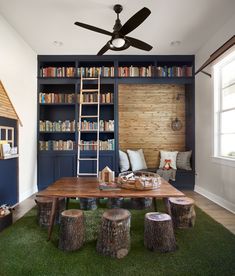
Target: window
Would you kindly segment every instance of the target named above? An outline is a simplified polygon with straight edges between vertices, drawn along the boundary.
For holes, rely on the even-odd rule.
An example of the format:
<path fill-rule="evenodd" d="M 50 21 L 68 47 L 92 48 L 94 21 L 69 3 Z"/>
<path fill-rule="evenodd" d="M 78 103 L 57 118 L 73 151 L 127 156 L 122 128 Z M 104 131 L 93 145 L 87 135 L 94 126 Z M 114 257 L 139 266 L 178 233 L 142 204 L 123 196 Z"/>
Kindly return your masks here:
<path fill-rule="evenodd" d="M 233 51 L 224 58 L 221 61 L 214 65 L 214 156 L 217 157 L 233 159 L 235 160 L 235 51 Z"/>
<path fill-rule="evenodd" d="M 10 144 L 11 147 L 14 147 L 14 128 L 12 127 L 0 126 L 0 141 L 4 141 L 9 144 Z"/>

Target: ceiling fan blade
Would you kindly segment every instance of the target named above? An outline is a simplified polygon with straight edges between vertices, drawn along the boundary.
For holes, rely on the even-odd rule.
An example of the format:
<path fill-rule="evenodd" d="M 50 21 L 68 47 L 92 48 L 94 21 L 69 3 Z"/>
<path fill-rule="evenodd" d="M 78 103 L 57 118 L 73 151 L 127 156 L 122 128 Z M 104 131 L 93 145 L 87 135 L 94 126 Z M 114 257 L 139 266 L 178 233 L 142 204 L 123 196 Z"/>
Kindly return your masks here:
<path fill-rule="evenodd" d="M 129 33 L 139 26 L 151 13 L 151 12 L 148 8 L 144 7 L 130 18 L 122 27 L 119 31 L 122 35 L 125 35 Z"/>
<path fill-rule="evenodd" d="M 101 47 L 101 49 L 97 54 L 98 56 L 103 55 L 106 51 L 110 49 L 109 47 L 109 43 L 106 43 L 102 49 Z"/>
<path fill-rule="evenodd" d="M 107 35 L 111 36 L 114 35 L 110 32 L 100 28 L 98 28 L 94 26 L 79 22 L 75 22 L 74 24 L 76 25 L 90 30 L 93 31 Z"/>
<path fill-rule="evenodd" d="M 129 41 L 131 45 L 132 46 L 139 49 L 147 51 L 150 51 L 153 47 L 150 45 L 140 40 L 130 37 L 126 36 L 126 37 Z"/>

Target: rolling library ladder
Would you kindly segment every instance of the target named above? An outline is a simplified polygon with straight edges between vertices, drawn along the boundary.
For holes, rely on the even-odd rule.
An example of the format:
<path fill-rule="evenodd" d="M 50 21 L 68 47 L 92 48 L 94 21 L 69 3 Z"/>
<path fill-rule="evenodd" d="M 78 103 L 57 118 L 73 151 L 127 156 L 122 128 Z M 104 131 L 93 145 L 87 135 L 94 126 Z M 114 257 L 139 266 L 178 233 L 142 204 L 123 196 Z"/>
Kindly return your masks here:
<path fill-rule="evenodd" d="M 80 90 L 79 116 L 78 131 L 78 146 L 77 173 L 77 177 L 82 176 L 97 176 L 98 178 L 99 168 L 99 142 L 100 120 L 100 76 L 99 74 L 97 78 L 90 78 L 92 77 L 86 78 L 81 75 Z M 84 129 L 82 129 L 82 119 L 87 119 L 85 118 L 90 119 L 88 118 L 95 119 L 97 122 L 97 128 L 94 130 L 96 134 L 96 143 L 94 140 L 92 146 L 97 149 L 96 150 L 96 156 L 91 158 L 82 158 L 81 155 L 81 147 L 86 145 L 81 139 L 81 134 Z M 96 171 L 95 173 L 85 172 L 80 172 L 81 168 L 81 163 L 79 162 L 93 162 L 91 161 L 96 161 Z M 97 107 L 97 114 L 87 115 L 83 114 L 83 106 L 86 105 L 92 105 L 90 104 L 98 106 Z M 84 93 L 97 93 L 97 101 L 95 102 L 85 102 L 83 97 Z M 84 81 L 93 81 L 97 82 L 97 88 L 93 89 L 84 89 Z"/>

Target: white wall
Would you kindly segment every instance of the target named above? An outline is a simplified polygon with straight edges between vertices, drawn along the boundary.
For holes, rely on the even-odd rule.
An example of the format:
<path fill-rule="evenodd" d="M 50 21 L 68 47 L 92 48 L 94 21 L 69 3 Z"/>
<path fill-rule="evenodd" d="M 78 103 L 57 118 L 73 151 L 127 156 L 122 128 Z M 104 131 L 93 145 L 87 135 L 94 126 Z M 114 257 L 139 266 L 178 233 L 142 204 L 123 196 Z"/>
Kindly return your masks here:
<path fill-rule="evenodd" d="M 37 113 L 37 80 L 36 76 L 37 68 L 37 55 L 29 46 L 5 20 L 4 18 L 0 16 L 0 36 L 1 40 L 0 45 L 0 78 L 15 108 L 18 115 L 23 123 L 23 127 L 19 127 L 19 200 L 22 201 L 36 191 L 36 168 L 37 164 L 36 141 L 37 135 L 36 131 Z"/>
<path fill-rule="evenodd" d="M 235 212 L 235 165 L 234 167 L 226 165 L 215 163 L 212 157 L 213 153 L 213 83 L 212 78 L 200 73 L 196 77 L 196 171 L 197 173 L 195 190 L 226 208 L 234 212 Z M 207 42 L 196 54 L 196 70 L 207 60 L 209 56 L 225 42 L 234 35 L 235 25 L 235 14 L 224 26 L 219 29 L 215 35 L 209 38 Z M 208 66 L 205 71 L 210 72 L 211 68 Z"/>

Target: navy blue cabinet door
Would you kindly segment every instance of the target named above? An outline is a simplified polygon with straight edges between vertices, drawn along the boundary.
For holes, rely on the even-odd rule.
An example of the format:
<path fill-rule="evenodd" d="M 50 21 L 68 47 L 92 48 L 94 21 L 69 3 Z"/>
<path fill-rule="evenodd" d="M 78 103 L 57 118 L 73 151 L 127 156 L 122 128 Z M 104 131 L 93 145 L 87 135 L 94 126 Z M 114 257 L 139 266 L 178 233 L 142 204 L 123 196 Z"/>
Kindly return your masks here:
<path fill-rule="evenodd" d="M 76 176 L 76 155 L 74 154 L 58 154 L 52 153 L 54 154 L 43 154 L 39 156 L 39 166 L 38 174 L 39 172 L 38 181 L 38 190 L 40 190 L 44 189 L 58 179 L 62 177 L 69 177 Z"/>
<path fill-rule="evenodd" d="M 56 156 L 55 165 L 55 172 L 56 172 L 55 176 L 55 180 L 56 180 L 62 177 L 71 177 L 76 176 L 76 155 L 58 155 Z"/>
<path fill-rule="evenodd" d="M 111 170 L 115 171 L 115 152 L 113 151 L 100 151 L 99 164 L 99 171 L 103 169 L 104 167 L 108 166 Z M 96 161 L 92 161 L 90 160 L 88 161 L 81 161 L 80 164 L 80 172 L 83 173 L 92 173 L 96 172 Z M 88 151 L 81 151 L 81 157 L 84 158 L 96 158 L 96 152 L 94 151 L 90 151 L 86 150 Z"/>
<path fill-rule="evenodd" d="M 17 182 L 18 184 L 17 175 L 17 165 L 18 161 L 17 158 L 13 158 L 15 159 L 1 160 L 0 161 L 0 205 L 5 204 L 13 205 L 17 203 L 17 197 L 18 191 Z"/>
<path fill-rule="evenodd" d="M 38 175 L 39 175 L 38 180 L 38 190 L 40 190 L 44 189 L 48 186 L 54 182 L 55 178 L 55 164 L 54 166 L 55 160 L 55 156 L 42 155 L 40 156 L 39 156 Z"/>
<path fill-rule="evenodd" d="M 102 153 L 102 157 L 100 159 L 99 166 L 99 170 L 101 170 L 105 168 L 107 165 L 111 170 L 115 171 L 115 153 L 113 151 L 107 152 L 109 151 Z"/>

